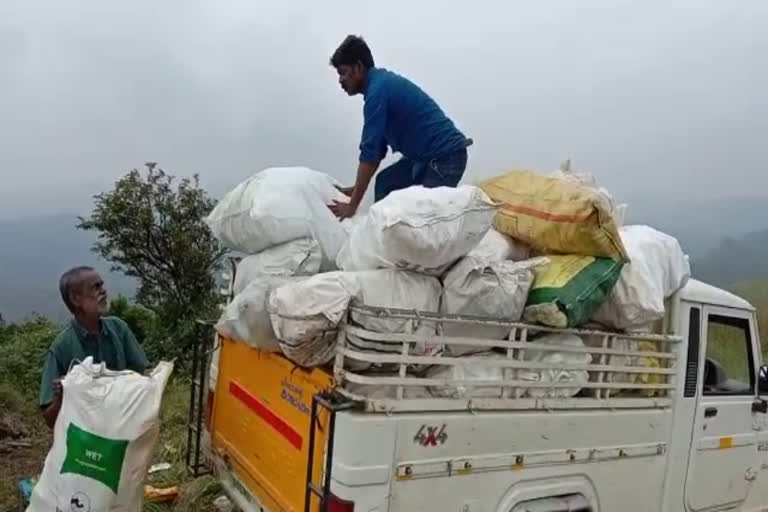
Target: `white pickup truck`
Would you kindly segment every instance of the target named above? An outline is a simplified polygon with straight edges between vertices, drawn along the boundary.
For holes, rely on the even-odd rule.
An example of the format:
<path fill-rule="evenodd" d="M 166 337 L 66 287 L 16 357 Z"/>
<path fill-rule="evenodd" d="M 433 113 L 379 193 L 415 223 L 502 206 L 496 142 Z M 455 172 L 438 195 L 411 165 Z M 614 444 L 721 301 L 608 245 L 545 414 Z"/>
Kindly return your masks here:
<path fill-rule="evenodd" d="M 335 366 L 329 370 L 299 368 L 280 355 L 262 352 L 228 340 L 217 340 L 209 372 L 208 414 L 204 421 L 203 454 L 237 506 L 247 512 L 320 510 L 330 512 L 538 512 L 589 511 L 593 512 L 768 511 L 768 408 L 760 390 L 766 386 L 754 307 L 727 292 L 693 280 L 668 302 L 667 316 L 652 335 L 569 330 L 582 337 L 598 337 L 602 342 L 584 347 L 555 347 L 535 342 L 537 333 L 558 331 L 533 325 L 496 323 L 510 328 L 508 340 L 376 334 L 347 324 L 340 329 Z M 465 365 L 478 357 L 416 357 L 407 355 L 410 343 L 420 342 L 489 347 L 506 356 L 495 359 L 503 371 L 503 380 L 431 379 L 406 372 L 407 365 Z M 543 379 L 539 382 L 517 378 L 520 371 L 587 371 L 590 379 L 574 397 L 557 398 L 568 384 Z M 529 349 L 592 353 L 591 364 L 531 362 L 523 354 Z M 488 324 L 483 320 L 357 307 L 356 314 L 387 315 L 418 321 Z M 344 343 L 349 334 L 366 339 L 402 343 L 402 355 L 358 353 Z M 348 358 L 395 366 L 395 373 L 379 374 L 344 370 Z M 498 388 L 497 395 L 472 396 L 480 388 Z M 426 391 L 440 389 L 439 398 Z"/>

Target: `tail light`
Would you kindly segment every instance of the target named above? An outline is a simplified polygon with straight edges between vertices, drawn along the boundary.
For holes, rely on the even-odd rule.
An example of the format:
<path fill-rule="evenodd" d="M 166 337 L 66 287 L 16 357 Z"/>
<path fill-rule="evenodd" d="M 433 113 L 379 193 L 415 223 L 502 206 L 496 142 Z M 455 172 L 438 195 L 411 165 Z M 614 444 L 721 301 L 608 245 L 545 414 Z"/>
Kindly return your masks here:
<path fill-rule="evenodd" d="M 328 497 L 327 504 L 327 512 L 354 512 L 354 502 L 346 500 L 339 498 L 331 493 Z"/>

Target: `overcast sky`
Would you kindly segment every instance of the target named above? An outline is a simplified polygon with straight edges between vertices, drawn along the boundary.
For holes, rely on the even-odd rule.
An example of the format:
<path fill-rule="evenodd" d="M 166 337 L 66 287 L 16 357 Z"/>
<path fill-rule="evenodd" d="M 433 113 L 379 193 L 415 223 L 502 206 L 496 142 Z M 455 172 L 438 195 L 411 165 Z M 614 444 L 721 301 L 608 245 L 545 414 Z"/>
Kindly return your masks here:
<path fill-rule="evenodd" d="M 347 33 L 362 34 L 368 41 L 378 65 L 403 73 L 430 93 L 466 134 L 475 140 L 465 181 L 513 168 L 552 170 L 567 156 L 624 199 L 768 194 L 768 30 L 768 1 L 760 0 L 631 1 L 627 0 L 536 2 L 489 1 L 461 2 L 398 0 L 387 2 L 160 1 L 2 0 L 0 12 L 0 218 L 89 210 L 91 195 L 108 188 L 126 170 L 153 159 L 175 175 L 200 174 L 205 188 L 218 196 L 256 170 L 273 165 L 305 165 L 329 172 L 352 184 L 362 119 L 362 98 L 343 95 L 327 58 Z"/>

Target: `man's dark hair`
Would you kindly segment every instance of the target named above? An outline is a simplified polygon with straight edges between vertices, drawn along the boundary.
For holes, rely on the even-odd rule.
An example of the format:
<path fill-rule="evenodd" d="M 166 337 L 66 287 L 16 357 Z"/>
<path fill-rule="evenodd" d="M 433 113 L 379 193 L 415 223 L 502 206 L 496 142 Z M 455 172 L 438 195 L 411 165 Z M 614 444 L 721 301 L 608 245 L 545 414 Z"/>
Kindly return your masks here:
<path fill-rule="evenodd" d="M 59 290 L 63 301 L 71 313 L 75 314 L 74 305 L 71 300 L 72 295 L 77 291 L 74 288 L 81 273 L 89 271 L 94 271 L 94 268 L 89 266 L 77 266 L 65 272 L 61 277 L 59 283 Z"/>
<path fill-rule="evenodd" d="M 331 56 L 330 63 L 332 66 L 337 68 L 342 65 L 353 66 L 359 62 L 367 69 L 374 67 L 374 61 L 370 49 L 361 36 L 348 35 Z"/>

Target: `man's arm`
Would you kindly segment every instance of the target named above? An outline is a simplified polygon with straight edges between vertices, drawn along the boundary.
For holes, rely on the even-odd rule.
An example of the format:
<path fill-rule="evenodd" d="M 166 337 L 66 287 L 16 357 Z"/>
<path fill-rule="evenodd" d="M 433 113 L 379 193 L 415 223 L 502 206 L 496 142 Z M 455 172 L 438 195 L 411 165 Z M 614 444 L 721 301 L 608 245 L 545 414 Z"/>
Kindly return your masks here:
<path fill-rule="evenodd" d="M 51 428 L 54 426 L 62 404 L 63 390 L 60 379 L 60 375 L 57 362 L 53 351 L 49 351 L 46 356 L 42 373 L 40 393 L 40 401 L 41 413 L 46 424 Z"/>
<path fill-rule="evenodd" d="M 387 146 L 385 134 L 387 121 L 387 100 L 385 91 L 380 88 L 371 90 L 366 98 L 364 108 L 364 124 L 361 137 L 360 148 L 360 155 L 355 184 L 351 191 L 349 204 L 336 201 L 330 207 L 334 214 L 341 219 L 353 216 L 362 200 L 373 176 L 378 168 L 381 161 L 386 154 Z"/>
<path fill-rule="evenodd" d="M 329 206 L 332 212 L 340 219 L 351 217 L 354 215 L 362 200 L 372 178 L 379 166 L 380 160 L 372 162 L 367 162 L 361 161 L 358 166 L 355 184 L 351 189 L 340 190 L 350 195 L 350 199 L 348 203 L 335 201 Z"/>

